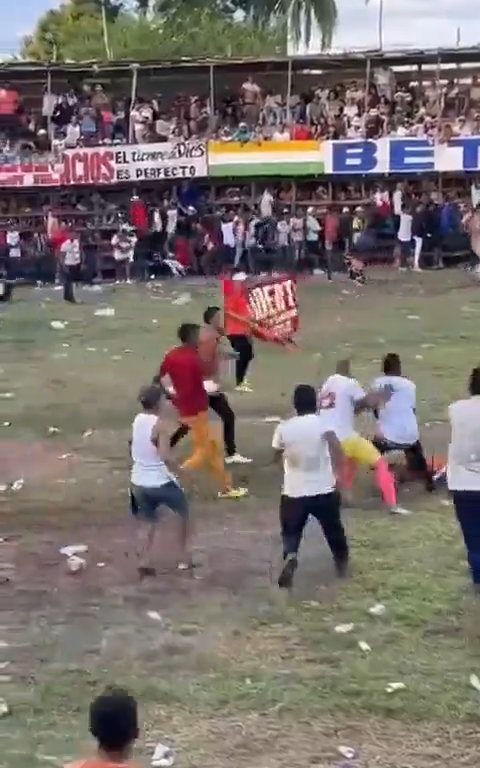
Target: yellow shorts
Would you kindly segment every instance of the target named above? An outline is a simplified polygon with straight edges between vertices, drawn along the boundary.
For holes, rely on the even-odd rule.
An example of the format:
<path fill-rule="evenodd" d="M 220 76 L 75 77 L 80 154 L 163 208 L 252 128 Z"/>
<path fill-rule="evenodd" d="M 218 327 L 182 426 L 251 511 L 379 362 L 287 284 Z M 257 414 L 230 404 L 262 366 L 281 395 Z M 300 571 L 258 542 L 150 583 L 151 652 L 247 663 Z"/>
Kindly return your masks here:
<path fill-rule="evenodd" d="M 354 435 L 341 441 L 342 448 L 346 457 L 362 465 L 366 465 L 371 467 L 375 466 L 381 457 L 380 453 L 370 441 L 358 435 Z"/>

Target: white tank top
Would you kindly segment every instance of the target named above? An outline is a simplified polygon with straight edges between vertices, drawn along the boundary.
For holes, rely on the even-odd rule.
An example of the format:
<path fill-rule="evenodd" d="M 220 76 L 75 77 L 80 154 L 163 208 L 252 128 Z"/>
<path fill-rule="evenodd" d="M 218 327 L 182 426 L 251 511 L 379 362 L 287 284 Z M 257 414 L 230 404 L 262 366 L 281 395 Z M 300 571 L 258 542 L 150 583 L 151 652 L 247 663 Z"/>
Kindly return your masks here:
<path fill-rule="evenodd" d="M 175 479 L 166 466 L 164 462 L 160 457 L 156 448 L 151 441 L 152 430 L 158 418 L 152 414 L 139 413 L 135 418 L 132 427 L 132 442 L 131 449 L 133 464 L 131 475 L 131 482 L 136 485 L 144 487 L 159 487 Z"/>

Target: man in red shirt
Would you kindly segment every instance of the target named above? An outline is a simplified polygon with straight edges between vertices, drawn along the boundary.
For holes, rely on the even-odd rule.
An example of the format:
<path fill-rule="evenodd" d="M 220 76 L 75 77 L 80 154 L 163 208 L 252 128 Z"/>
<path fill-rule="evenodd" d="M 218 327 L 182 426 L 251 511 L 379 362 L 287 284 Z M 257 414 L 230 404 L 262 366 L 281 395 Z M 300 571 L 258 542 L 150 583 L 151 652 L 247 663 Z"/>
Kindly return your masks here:
<path fill-rule="evenodd" d="M 190 428 L 194 450 L 191 455 L 182 465 L 181 469 L 192 470 L 204 467 L 210 471 L 222 488 L 219 493 L 220 498 L 240 498 L 248 494 L 245 488 L 232 488 L 230 475 L 225 471 L 223 452 L 220 444 L 209 423 L 208 416 L 209 401 L 204 385 L 204 369 L 198 350 L 200 328 L 197 324 L 186 323 L 179 326 L 178 335 L 181 344 L 168 352 L 161 365 L 159 375 L 160 380 L 169 378 L 174 391 L 173 400 L 178 412 L 181 423 Z"/>

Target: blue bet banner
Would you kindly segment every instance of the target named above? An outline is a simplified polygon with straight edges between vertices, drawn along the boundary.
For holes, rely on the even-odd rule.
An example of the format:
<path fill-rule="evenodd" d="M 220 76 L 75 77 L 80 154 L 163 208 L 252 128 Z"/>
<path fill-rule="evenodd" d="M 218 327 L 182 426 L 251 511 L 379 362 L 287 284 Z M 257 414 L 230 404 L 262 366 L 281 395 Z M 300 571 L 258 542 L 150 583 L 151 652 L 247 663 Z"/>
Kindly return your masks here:
<path fill-rule="evenodd" d="M 397 174 L 406 173 L 410 174 L 432 172 L 456 172 L 480 170 L 480 136 L 455 138 L 447 143 L 434 143 L 428 139 L 406 138 L 384 138 L 376 140 L 342 140 L 325 142 L 322 146 L 325 157 L 325 172 L 331 174 Z"/>

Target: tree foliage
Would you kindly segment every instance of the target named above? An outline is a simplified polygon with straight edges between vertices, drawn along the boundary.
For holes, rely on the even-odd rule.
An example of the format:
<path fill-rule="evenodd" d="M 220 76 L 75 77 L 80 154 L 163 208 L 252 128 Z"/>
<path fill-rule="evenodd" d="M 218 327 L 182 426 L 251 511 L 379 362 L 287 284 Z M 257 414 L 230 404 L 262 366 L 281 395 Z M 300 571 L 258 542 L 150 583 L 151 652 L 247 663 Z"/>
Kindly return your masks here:
<path fill-rule="evenodd" d="M 35 60 L 58 61 L 105 60 L 108 56 L 105 46 L 106 36 L 112 59 L 154 60 L 185 57 L 228 56 L 264 56 L 285 54 L 288 32 L 296 38 L 305 37 L 309 39 L 314 21 L 318 22 L 322 31 L 323 43 L 328 44 L 331 40 L 336 18 L 335 0 L 208 0 L 105 0 L 106 29 L 102 17 L 102 0 L 68 0 L 58 8 L 47 12 L 40 19 L 32 36 L 25 39 L 22 54 L 26 58 Z"/>

